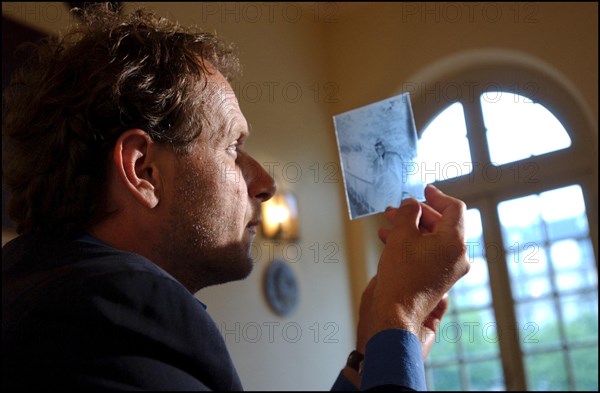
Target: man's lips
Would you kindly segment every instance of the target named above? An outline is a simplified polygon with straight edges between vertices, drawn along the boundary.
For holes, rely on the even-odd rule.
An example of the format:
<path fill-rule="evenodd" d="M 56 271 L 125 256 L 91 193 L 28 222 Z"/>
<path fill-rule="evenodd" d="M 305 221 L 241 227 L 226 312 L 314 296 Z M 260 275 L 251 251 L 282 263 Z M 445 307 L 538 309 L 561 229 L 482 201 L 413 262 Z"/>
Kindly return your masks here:
<path fill-rule="evenodd" d="M 247 226 L 247 228 L 250 232 L 255 233 L 256 233 L 257 227 L 261 224 L 261 220 L 260 219 L 256 219 L 251 221 L 250 221 Z"/>

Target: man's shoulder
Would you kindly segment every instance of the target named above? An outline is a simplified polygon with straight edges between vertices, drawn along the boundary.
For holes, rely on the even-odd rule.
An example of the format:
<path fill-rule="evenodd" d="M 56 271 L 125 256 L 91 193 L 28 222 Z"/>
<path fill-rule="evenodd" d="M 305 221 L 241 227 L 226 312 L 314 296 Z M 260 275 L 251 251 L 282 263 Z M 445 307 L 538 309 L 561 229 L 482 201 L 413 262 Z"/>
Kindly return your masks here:
<path fill-rule="evenodd" d="M 57 247 L 43 243 L 40 250 L 33 252 L 31 242 L 22 240 L 3 249 L 3 256 L 9 255 L 9 267 L 3 275 L 3 330 L 2 335 L 3 357 L 17 376 L 26 375 L 30 369 L 41 370 L 49 376 L 49 386 L 87 384 L 93 386 L 127 386 L 148 389 L 164 386 L 165 390 L 180 389 L 189 390 L 210 387 L 223 390 L 240 385 L 219 330 L 197 299 L 182 285 L 146 258 L 99 243 L 82 241 L 78 239 L 55 243 Z M 11 383 L 18 384 L 20 379 L 11 375 Z"/>
<path fill-rule="evenodd" d="M 150 292 L 154 288 L 160 287 L 169 292 L 171 296 L 193 299 L 192 295 L 183 286 L 164 270 L 143 256 L 114 248 L 100 242 L 83 241 L 77 238 L 65 239 L 33 237 L 23 236 L 12 241 L 3 248 L 3 307 L 24 311 L 37 309 L 41 307 L 64 308 L 70 305 L 74 307 L 88 300 L 111 297 L 143 302 L 144 298 L 142 294 Z"/>
<path fill-rule="evenodd" d="M 20 277 L 45 272 L 51 275 L 52 271 L 55 275 L 66 274 L 76 274 L 82 276 L 96 276 L 106 274 L 115 274 L 121 272 L 144 272 L 174 280 L 168 273 L 146 258 L 140 255 L 113 247 L 97 240 L 91 242 L 89 237 L 76 237 L 64 238 L 48 236 L 30 235 L 16 238 L 3 247 L 3 276 L 16 276 Z"/>
<path fill-rule="evenodd" d="M 3 250 L 3 256 L 15 254 L 21 259 L 7 261 L 13 266 L 3 272 L 3 308 L 3 340 L 8 336 L 15 338 L 33 335 L 32 331 L 47 337 L 58 337 L 61 329 L 67 329 L 75 340 L 83 340 L 90 333 L 99 340 L 120 338 L 121 345 L 128 345 L 127 339 L 148 341 L 154 343 L 167 339 L 179 342 L 174 336 L 190 339 L 189 326 L 195 326 L 196 331 L 210 335 L 216 334 L 212 320 L 200 303 L 186 288 L 166 272 L 143 256 L 113 248 L 107 245 L 73 239 L 58 242 L 59 248 L 25 252 L 14 248 L 16 243 Z M 52 324 L 43 328 L 43 333 L 38 332 L 38 327 L 45 323 Z M 22 244 L 32 247 L 25 238 Z"/>

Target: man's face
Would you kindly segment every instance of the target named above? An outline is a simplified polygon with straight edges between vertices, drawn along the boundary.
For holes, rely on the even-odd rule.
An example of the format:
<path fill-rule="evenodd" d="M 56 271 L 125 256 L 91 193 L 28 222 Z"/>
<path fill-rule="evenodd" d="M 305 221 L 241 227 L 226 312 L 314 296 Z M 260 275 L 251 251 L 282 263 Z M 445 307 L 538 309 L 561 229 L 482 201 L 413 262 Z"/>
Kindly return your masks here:
<path fill-rule="evenodd" d="M 190 154 L 178 157 L 175 164 L 175 175 L 170 202 L 168 228 L 159 247 L 162 251 L 168 250 L 169 262 L 176 278 L 193 291 L 206 286 L 245 278 L 251 271 L 253 263 L 250 253 L 252 243 L 260 222 L 260 204 L 270 198 L 275 190 L 274 180 L 244 149 L 244 142 L 248 135 L 248 125 L 239 107 L 238 102 L 230 85 L 220 73 L 210 75 L 208 89 L 203 92 L 206 117 L 201 134 L 197 139 Z"/>
<path fill-rule="evenodd" d="M 378 142 L 375 146 L 376 153 L 380 156 L 382 156 L 385 152 L 385 148 L 383 144 L 379 143 Z"/>

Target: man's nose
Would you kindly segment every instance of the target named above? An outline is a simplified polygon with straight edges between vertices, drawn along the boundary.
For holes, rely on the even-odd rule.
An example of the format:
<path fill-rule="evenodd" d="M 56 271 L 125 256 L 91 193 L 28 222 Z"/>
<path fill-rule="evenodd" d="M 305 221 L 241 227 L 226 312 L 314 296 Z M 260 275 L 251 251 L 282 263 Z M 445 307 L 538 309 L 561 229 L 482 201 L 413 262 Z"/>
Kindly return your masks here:
<path fill-rule="evenodd" d="M 253 158 L 248 155 L 246 165 L 247 167 L 245 173 L 248 186 L 248 192 L 250 196 L 264 202 L 270 199 L 276 193 L 276 186 L 275 181 L 271 175 Z"/>

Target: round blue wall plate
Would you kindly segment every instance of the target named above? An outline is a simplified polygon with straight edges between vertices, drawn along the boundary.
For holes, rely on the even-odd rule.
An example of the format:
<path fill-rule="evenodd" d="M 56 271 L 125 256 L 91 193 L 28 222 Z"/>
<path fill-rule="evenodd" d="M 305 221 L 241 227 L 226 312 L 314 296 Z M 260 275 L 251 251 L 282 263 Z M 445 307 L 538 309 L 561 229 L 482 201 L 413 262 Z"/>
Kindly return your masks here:
<path fill-rule="evenodd" d="M 288 314 L 295 309 L 299 301 L 299 291 L 298 284 L 295 273 L 291 267 L 284 260 L 274 260 L 269 266 L 266 271 L 264 281 L 264 287 L 267 300 L 272 309 L 279 315 L 283 316 Z"/>

